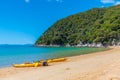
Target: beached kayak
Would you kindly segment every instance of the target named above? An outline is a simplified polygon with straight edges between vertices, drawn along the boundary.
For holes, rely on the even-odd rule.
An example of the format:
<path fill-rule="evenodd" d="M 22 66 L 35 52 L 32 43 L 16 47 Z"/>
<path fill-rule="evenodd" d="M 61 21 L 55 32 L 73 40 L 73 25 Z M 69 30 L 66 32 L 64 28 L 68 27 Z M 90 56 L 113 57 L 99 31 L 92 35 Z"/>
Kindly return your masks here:
<path fill-rule="evenodd" d="M 42 66 L 42 63 L 26 63 L 28 64 L 25 63 L 23 64 L 14 64 L 13 67 L 37 67 Z"/>
<path fill-rule="evenodd" d="M 67 60 L 67 58 L 58 58 L 54 59 L 50 59 L 46 61 L 49 63 L 54 62 L 61 62 Z"/>
<path fill-rule="evenodd" d="M 57 62 L 61 62 L 67 60 L 67 58 L 58 58 L 54 59 L 44 60 L 42 60 L 39 62 L 29 63 L 19 64 L 15 64 L 12 66 L 18 68 L 23 67 L 35 67 L 44 66 L 48 66 L 48 63 Z"/>

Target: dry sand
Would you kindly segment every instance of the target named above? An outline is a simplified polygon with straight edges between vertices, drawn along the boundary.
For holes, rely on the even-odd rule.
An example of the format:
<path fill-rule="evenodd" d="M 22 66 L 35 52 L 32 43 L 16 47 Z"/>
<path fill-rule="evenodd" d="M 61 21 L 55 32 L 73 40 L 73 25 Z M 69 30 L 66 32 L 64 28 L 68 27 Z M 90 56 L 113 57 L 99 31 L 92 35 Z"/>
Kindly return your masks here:
<path fill-rule="evenodd" d="M 120 80 L 120 47 L 114 47 L 114 48 L 108 51 L 99 52 L 91 54 L 81 55 L 80 56 L 68 57 L 68 60 L 64 62 L 49 64 L 51 65 L 46 67 L 30 68 L 14 68 L 12 67 L 0 69 L 0 80 Z"/>

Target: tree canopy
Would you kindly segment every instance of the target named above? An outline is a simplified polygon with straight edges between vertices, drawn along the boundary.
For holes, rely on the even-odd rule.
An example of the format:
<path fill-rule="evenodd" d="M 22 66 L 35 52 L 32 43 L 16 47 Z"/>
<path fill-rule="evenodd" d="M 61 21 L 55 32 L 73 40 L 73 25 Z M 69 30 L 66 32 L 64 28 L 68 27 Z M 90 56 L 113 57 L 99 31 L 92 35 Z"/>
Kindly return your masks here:
<path fill-rule="evenodd" d="M 118 6 L 114 6 L 107 8 L 94 8 L 85 12 L 84 12 L 69 16 L 58 21 L 54 24 L 46 31 L 43 34 L 36 42 L 35 44 L 38 45 L 40 44 L 45 45 L 68 45 L 66 44 L 72 45 L 76 45 L 80 42 L 85 43 L 97 43 L 99 42 L 103 44 L 107 44 L 111 45 L 113 40 L 116 40 L 118 43 L 120 40 L 120 5 L 116 5 Z"/>

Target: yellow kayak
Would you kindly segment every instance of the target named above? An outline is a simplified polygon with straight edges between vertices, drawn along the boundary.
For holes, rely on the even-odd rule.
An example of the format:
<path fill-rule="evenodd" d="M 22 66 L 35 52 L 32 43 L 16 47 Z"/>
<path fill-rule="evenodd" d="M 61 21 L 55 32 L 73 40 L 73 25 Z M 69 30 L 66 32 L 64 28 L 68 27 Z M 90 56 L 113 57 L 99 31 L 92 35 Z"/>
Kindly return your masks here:
<path fill-rule="evenodd" d="M 28 63 L 26 64 L 14 64 L 13 67 L 35 67 L 42 66 L 42 64 L 40 63 Z"/>
<path fill-rule="evenodd" d="M 19 64 L 15 64 L 12 66 L 18 68 L 25 67 L 35 67 L 44 66 L 48 66 L 48 63 L 55 62 L 61 62 L 67 60 L 67 58 L 58 58 L 54 59 L 44 60 L 42 60 L 39 62 L 29 63 Z"/>
<path fill-rule="evenodd" d="M 54 59 L 51 59 L 47 60 L 48 63 L 53 62 L 61 62 L 67 60 L 67 58 L 58 58 Z"/>

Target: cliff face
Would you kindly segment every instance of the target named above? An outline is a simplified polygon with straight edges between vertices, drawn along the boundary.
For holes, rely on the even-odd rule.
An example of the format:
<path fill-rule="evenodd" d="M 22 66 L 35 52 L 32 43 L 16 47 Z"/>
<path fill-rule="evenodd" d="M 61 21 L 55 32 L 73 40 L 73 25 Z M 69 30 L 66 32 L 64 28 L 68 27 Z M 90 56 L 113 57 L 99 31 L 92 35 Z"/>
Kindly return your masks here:
<path fill-rule="evenodd" d="M 116 5 L 118 6 L 114 6 L 107 8 L 94 8 L 85 12 L 80 13 L 73 15 L 67 17 L 58 21 L 54 24 L 46 31 L 44 33 L 36 42 L 35 44 L 38 45 L 71 45 L 76 45 L 80 42 L 85 43 L 95 43 L 110 44 L 108 45 L 112 44 L 113 41 L 118 42 L 119 42 L 120 38 L 120 5 Z"/>

